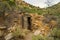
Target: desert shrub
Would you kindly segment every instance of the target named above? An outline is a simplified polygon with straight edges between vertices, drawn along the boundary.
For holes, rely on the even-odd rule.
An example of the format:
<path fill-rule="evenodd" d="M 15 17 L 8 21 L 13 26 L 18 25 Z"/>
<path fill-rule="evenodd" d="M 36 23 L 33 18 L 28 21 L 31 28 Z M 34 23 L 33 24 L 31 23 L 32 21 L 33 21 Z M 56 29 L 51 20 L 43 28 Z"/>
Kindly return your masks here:
<path fill-rule="evenodd" d="M 60 38 L 60 29 L 58 28 L 54 28 L 52 31 L 50 36 L 54 38 L 54 40 L 59 40 Z"/>
<path fill-rule="evenodd" d="M 28 30 L 26 29 L 21 29 L 20 27 L 16 27 L 13 31 L 12 34 L 13 32 L 13 36 L 17 37 L 21 36 L 25 37 L 25 36 L 28 32 Z"/>
<path fill-rule="evenodd" d="M 33 34 L 32 40 L 44 40 L 42 36 L 39 35 L 35 36 Z"/>
<path fill-rule="evenodd" d="M 53 28 L 53 31 L 52 29 L 49 36 L 43 36 L 39 35 L 35 36 L 32 37 L 32 40 L 60 40 L 60 29 L 56 27 L 57 28 Z"/>

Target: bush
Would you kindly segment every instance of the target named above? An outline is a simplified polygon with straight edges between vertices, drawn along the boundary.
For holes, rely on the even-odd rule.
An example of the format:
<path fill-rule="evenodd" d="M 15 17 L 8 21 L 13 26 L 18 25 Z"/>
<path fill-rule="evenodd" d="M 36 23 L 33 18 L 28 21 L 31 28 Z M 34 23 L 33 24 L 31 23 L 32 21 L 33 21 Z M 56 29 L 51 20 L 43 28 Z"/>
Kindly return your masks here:
<path fill-rule="evenodd" d="M 60 38 L 60 29 L 58 28 L 54 28 L 51 33 L 51 37 L 55 38 L 53 39 L 55 40 L 59 40 Z"/>
<path fill-rule="evenodd" d="M 13 36 L 17 37 L 21 36 L 25 37 L 25 36 L 28 32 L 28 30 L 26 29 L 21 29 L 20 27 L 16 27 L 13 31 L 12 34 L 13 32 Z"/>

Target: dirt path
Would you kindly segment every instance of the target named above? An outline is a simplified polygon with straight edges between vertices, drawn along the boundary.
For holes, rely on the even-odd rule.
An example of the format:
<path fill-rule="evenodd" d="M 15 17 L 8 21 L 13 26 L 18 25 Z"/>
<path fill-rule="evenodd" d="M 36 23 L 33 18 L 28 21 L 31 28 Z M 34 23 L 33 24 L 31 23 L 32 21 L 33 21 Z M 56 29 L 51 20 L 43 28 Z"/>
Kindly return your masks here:
<path fill-rule="evenodd" d="M 32 40 L 32 35 L 34 34 L 30 33 L 25 36 L 25 40 Z"/>

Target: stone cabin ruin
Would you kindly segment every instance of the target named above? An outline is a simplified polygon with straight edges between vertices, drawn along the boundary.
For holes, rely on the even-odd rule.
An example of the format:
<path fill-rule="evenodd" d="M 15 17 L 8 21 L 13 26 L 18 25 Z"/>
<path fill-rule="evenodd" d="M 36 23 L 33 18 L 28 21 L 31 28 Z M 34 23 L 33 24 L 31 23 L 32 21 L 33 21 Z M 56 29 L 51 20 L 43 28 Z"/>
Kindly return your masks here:
<path fill-rule="evenodd" d="M 31 23 L 32 20 L 31 20 L 31 15 L 28 14 L 28 13 L 17 13 L 15 12 L 15 13 L 12 13 L 7 15 L 7 13 L 5 14 L 5 17 L 3 18 L 2 16 L 0 17 L 0 26 L 1 26 L 0 29 L 5 29 L 5 28 L 13 27 L 15 24 L 19 25 L 21 28 L 27 28 L 28 29 L 31 30 L 31 25 L 33 24 Z M 5 19 L 4 18 L 5 18 Z"/>
<path fill-rule="evenodd" d="M 57 24 L 57 21 L 55 20 L 56 18 L 55 16 L 50 15 L 46 17 L 47 16 L 39 15 L 36 13 L 33 14 L 32 12 L 30 15 L 29 13 L 25 13 L 25 12 L 19 12 L 18 14 L 17 12 L 8 13 L 10 14 L 6 13 L 4 18 L 2 16 L 0 17 L 0 29 L 8 29 L 8 28 L 13 27 L 16 25 L 16 27 L 19 26 L 21 28 L 35 31 L 35 30 L 40 30 L 41 33 L 47 35 L 48 32 L 49 32 L 49 30 L 51 30 Z M 5 18 L 5 19 L 4 19 Z"/>
<path fill-rule="evenodd" d="M 20 20 L 22 28 L 26 28 L 30 30 L 31 30 L 32 24 L 32 22 L 31 15 L 30 15 L 28 13 L 22 14 L 21 15 L 20 19 L 21 21 Z"/>

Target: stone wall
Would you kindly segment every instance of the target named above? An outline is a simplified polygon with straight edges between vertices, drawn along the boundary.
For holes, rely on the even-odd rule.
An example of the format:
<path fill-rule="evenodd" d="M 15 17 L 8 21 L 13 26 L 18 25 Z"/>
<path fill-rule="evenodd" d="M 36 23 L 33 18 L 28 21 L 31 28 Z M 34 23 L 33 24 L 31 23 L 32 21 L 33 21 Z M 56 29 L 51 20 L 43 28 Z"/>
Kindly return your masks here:
<path fill-rule="evenodd" d="M 17 12 L 8 15 L 4 21 L 5 23 L 2 23 L 2 24 L 4 24 L 5 27 L 10 28 L 10 27 L 14 27 L 16 25 L 16 27 L 19 26 L 19 27 L 24 29 L 32 30 L 34 33 L 36 30 L 39 30 L 40 31 L 40 34 L 47 35 L 47 33 L 49 33 L 49 31 L 57 25 L 57 20 L 55 20 L 56 18 L 55 16 L 49 15 L 48 16 L 44 16 L 44 15 L 39 15 L 37 13 L 33 14 L 31 13 L 31 14 L 28 14 L 28 13 L 16 13 Z M 1 18 L 0 18 L 1 19 Z M 0 23 L 1 23 L 1 22 Z"/>
<path fill-rule="evenodd" d="M 44 15 L 33 14 L 29 14 L 31 15 L 32 23 L 32 28 L 34 33 L 36 30 L 40 31 L 40 34 L 45 35 L 49 34 L 49 33 L 57 24 L 57 20 L 56 16 L 52 15 L 46 15 L 46 17 L 44 13 Z"/>

